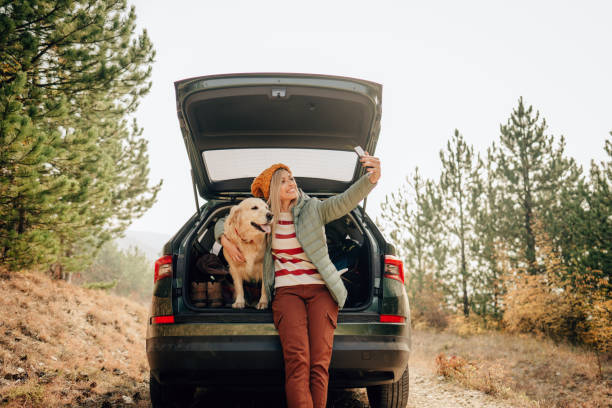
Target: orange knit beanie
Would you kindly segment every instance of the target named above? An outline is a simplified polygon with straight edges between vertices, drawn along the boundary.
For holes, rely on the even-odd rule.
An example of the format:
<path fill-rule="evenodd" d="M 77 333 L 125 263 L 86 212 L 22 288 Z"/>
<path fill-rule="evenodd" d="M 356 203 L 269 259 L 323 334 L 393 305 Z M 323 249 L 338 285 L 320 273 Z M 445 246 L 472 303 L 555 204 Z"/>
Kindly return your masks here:
<path fill-rule="evenodd" d="M 264 198 L 265 200 L 269 200 L 269 193 L 271 180 L 273 173 L 279 169 L 284 169 L 291 173 L 289 167 L 283 164 L 279 163 L 271 166 L 260 173 L 254 180 L 251 185 L 251 192 L 254 197 Z"/>

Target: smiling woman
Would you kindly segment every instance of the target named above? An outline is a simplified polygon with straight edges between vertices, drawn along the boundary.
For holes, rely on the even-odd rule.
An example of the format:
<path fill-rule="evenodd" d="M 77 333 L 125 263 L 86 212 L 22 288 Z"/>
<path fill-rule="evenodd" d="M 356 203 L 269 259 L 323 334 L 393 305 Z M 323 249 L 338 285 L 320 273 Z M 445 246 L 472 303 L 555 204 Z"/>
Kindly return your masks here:
<path fill-rule="evenodd" d="M 279 197 L 281 204 L 280 209 L 285 212 L 289 210 L 289 204 L 298 198 L 298 193 L 297 186 L 294 178 L 292 174 L 287 171 L 280 171 L 278 177 L 280 186 L 276 188 L 279 192 Z"/>
<path fill-rule="evenodd" d="M 284 358 L 285 374 L 285 389 L 289 408 L 306 407 L 324 408 L 326 404 L 333 341 L 339 310 L 345 304 L 348 294 L 339 272 L 329 257 L 324 225 L 349 213 L 372 190 L 380 175 L 380 164 L 378 159 L 365 154 L 360 160 L 363 167 L 369 166 L 369 175 L 364 176 L 345 192 L 323 201 L 300 194 L 290 168 L 283 164 L 275 164 L 262 171 L 253 181 L 251 189 L 253 195 L 268 200 L 274 219 L 272 233 L 265 250 L 263 266 L 262 299 L 273 299 L 272 306 L 274 323 L 279 333 Z M 229 256 L 237 257 L 238 247 L 222 236 L 224 248 Z M 225 222 L 224 234 L 227 229 Z"/>

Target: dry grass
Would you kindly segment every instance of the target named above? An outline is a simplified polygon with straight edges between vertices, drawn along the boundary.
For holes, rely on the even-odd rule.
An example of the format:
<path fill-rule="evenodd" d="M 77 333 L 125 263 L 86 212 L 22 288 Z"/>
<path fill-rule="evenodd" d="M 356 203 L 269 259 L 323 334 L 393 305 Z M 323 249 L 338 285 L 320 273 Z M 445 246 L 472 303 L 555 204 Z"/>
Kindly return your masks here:
<path fill-rule="evenodd" d="M 124 405 L 127 400 L 131 406 L 148 406 L 148 368 L 144 345 L 147 311 L 143 305 L 96 290 L 88 290 L 59 281 L 55 281 L 42 274 L 26 272 L 11 275 L 0 270 L 0 370 L 0 405 L 10 407 L 88 406 L 96 407 Z"/>
<path fill-rule="evenodd" d="M 145 338 L 147 310 L 143 305 L 102 291 L 78 287 L 62 281 L 55 281 L 42 274 L 27 272 L 10 275 L 0 269 L 0 373 L 0 407 L 149 407 L 148 368 L 145 351 Z M 282 390 L 257 394 L 258 404 L 254 405 L 253 392 L 229 391 L 225 390 L 218 395 L 219 406 L 238 408 L 259 406 L 272 407 L 278 404 L 268 402 L 282 400 Z M 335 391 L 330 396 L 330 407 L 368 407 L 363 389 L 356 391 Z M 199 407 L 211 406 L 211 392 L 201 390 L 193 405 Z"/>
<path fill-rule="evenodd" d="M 599 375 L 597 360 L 592 352 L 566 345 L 558 345 L 548 340 L 525 336 L 509 335 L 497 332 L 488 332 L 466 336 L 461 336 L 450 331 L 442 332 L 419 330 L 413 334 L 413 353 L 410 359 L 425 362 L 440 375 L 474 389 L 509 400 L 516 406 L 548 408 L 553 407 L 583 407 L 588 408 L 611 407 L 612 395 L 612 360 L 603 361 L 603 380 Z"/>

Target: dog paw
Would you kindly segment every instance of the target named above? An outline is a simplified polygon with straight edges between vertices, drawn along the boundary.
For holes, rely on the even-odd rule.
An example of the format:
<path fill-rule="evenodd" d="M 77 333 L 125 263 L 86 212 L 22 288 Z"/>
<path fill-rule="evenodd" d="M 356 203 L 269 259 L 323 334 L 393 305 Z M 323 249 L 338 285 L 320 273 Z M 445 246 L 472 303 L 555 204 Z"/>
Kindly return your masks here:
<path fill-rule="evenodd" d="M 243 309 L 245 307 L 245 303 L 243 299 L 243 301 L 238 301 L 238 300 L 233 303 L 232 308 L 237 309 Z"/>
<path fill-rule="evenodd" d="M 259 301 L 256 307 L 259 310 L 263 310 L 268 308 L 268 303 L 267 301 L 263 302 L 264 301 Z"/>

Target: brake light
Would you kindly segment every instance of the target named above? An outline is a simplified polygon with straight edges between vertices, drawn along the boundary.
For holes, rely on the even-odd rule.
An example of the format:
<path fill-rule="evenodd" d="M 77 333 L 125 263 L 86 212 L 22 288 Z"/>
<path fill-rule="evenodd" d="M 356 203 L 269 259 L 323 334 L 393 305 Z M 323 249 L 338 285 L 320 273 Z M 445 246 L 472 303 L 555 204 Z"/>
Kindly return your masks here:
<path fill-rule="evenodd" d="M 172 276 L 172 255 L 165 255 L 157 260 L 155 263 L 154 282 L 155 284 L 158 280 Z"/>
<path fill-rule="evenodd" d="M 154 316 L 151 321 L 155 324 L 171 324 L 175 322 L 174 315 L 165 315 L 161 316 Z"/>
<path fill-rule="evenodd" d="M 405 318 L 404 316 L 394 315 L 380 315 L 380 322 L 383 323 L 403 323 L 405 322 Z"/>
<path fill-rule="evenodd" d="M 399 281 L 404 285 L 404 276 L 403 263 L 400 259 L 395 256 L 391 255 L 385 255 L 385 261 L 384 276 L 385 278 L 394 279 Z"/>

